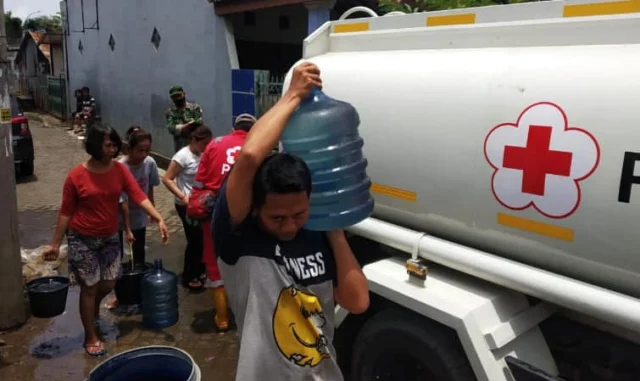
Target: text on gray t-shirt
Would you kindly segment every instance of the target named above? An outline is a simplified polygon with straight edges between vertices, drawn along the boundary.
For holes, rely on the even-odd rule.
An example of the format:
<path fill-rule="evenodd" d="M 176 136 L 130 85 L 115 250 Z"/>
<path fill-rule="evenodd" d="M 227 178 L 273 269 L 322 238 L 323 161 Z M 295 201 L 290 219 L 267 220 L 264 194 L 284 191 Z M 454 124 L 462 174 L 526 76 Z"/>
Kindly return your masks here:
<path fill-rule="evenodd" d="M 240 351 L 236 376 L 236 381 L 342 381 L 343 377 L 336 361 L 336 353 L 332 344 L 335 324 L 334 307 L 334 288 L 336 280 L 336 269 L 335 260 L 324 232 L 301 230 L 293 240 L 282 242 L 261 231 L 251 217 L 240 227 L 232 230 L 226 196 L 226 184 L 220 190 L 214 212 L 212 227 L 215 249 L 231 308 L 235 315 L 240 337 Z"/>

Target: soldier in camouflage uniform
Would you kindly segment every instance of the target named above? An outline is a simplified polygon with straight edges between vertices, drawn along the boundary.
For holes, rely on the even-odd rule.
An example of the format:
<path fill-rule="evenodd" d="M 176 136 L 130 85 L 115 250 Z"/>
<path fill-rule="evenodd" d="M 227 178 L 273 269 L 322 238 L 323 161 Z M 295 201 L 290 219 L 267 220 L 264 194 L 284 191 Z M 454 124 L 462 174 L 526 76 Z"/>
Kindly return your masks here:
<path fill-rule="evenodd" d="M 189 126 L 195 123 L 197 125 L 202 123 L 202 110 L 198 104 L 186 102 L 186 94 L 181 86 L 175 86 L 170 89 L 170 96 L 175 105 L 168 109 L 165 113 L 166 126 L 174 138 L 174 148 L 176 152 L 185 146 L 189 144 L 189 137 L 186 133 Z"/>

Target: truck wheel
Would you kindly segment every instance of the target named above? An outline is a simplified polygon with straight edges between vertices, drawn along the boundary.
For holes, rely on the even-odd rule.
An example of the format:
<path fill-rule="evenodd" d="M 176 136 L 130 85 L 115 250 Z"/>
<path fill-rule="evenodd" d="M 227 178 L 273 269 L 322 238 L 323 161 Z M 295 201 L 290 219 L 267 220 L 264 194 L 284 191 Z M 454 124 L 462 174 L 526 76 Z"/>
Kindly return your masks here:
<path fill-rule="evenodd" d="M 366 323 L 360 332 L 354 345 L 351 366 L 352 381 L 371 381 L 375 380 L 406 381 L 477 381 L 460 343 L 454 331 L 439 324 L 408 311 L 396 310 L 386 310 L 377 314 Z"/>
<path fill-rule="evenodd" d="M 24 162 L 20 163 L 20 175 L 25 176 L 29 176 L 33 175 L 34 171 L 34 163 L 35 162 L 32 161 L 28 162 Z"/>

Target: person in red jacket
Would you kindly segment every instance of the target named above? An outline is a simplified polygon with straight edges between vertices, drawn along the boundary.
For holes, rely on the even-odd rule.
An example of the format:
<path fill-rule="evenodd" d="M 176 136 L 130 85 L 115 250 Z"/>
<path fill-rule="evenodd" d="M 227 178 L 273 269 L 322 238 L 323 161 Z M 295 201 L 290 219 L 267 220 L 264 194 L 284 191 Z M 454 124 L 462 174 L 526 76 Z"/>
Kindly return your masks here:
<path fill-rule="evenodd" d="M 209 144 L 203 153 L 194 182 L 192 199 L 199 197 L 205 192 L 213 199 L 235 163 L 235 159 L 240 151 L 248 132 L 256 121 L 255 117 L 249 114 L 241 114 L 236 118 L 232 132 L 216 141 Z M 229 325 L 228 316 L 228 303 L 223 281 L 220 274 L 214 249 L 211 233 L 211 218 L 212 210 L 208 210 L 204 213 L 200 213 L 203 236 L 203 261 L 206 265 L 207 275 L 206 287 L 212 289 L 215 312 L 214 322 L 219 331 L 227 330 Z M 206 204 L 210 207 L 214 204 L 210 199 Z"/>
<path fill-rule="evenodd" d="M 95 324 L 99 316 L 100 301 L 111 292 L 122 273 L 121 258 L 121 246 L 118 235 L 119 227 L 119 200 L 124 191 L 132 202 L 142 208 L 157 224 L 164 244 L 168 243 L 169 235 L 164 220 L 154 207 L 124 164 L 114 160 L 123 145 L 117 132 L 108 125 L 94 124 L 88 131 L 84 149 L 90 156 L 89 160 L 71 169 L 64 184 L 62 204 L 58 216 L 56 229 L 51 243 L 43 252 L 44 259 L 52 261 L 57 259 L 63 238 L 66 234 L 68 246 L 68 262 L 70 271 L 81 288 L 79 302 L 80 315 L 85 335 L 84 345 L 87 355 L 100 356 L 106 353 L 104 346 L 97 336 Z"/>

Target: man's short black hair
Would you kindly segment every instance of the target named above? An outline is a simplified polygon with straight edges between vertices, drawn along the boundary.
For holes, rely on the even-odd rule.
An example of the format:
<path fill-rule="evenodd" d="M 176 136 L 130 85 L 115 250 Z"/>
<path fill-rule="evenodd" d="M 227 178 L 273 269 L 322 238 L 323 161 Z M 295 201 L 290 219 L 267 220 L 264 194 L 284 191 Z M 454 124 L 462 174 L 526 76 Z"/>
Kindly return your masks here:
<path fill-rule="evenodd" d="M 87 133 L 85 141 L 85 150 L 90 156 L 96 160 L 102 160 L 103 156 L 103 147 L 104 137 L 108 136 L 111 141 L 115 144 L 117 148 L 114 157 L 118 155 L 122 147 L 122 141 L 117 131 L 107 124 L 95 123 L 87 129 Z"/>
<path fill-rule="evenodd" d="M 197 124 L 195 123 L 190 126 L 195 126 L 191 131 L 189 134 L 189 138 L 197 141 L 201 141 L 213 137 L 213 135 L 212 131 L 209 127 L 204 124 L 201 123 Z"/>
<path fill-rule="evenodd" d="M 82 87 L 81 91 L 83 91 L 90 92 L 90 91 L 89 87 L 85 86 L 83 87 Z"/>
<path fill-rule="evenodd" d="M 237 123 L 233 126 L 234 131 L 235 130 L 241 130 L 247 132 L 249 132 L 255 123 L 256 122 L 250 121 L 241 121 Z"/>
<path fill-rule="evenodd" d="M 310 195 L 312 186 L 311 175 L 308 166 L 303 160 L 296 156 L 286 153 L 276 153 L 266 158 L 257 171 L 253 183 L 253 190 L 252 196 L 253 208 L 260 208 L 265 202 L 267 194 L 272 193 L 282 194 L 291 193 L 295 193 L 303 191 Z"/>

